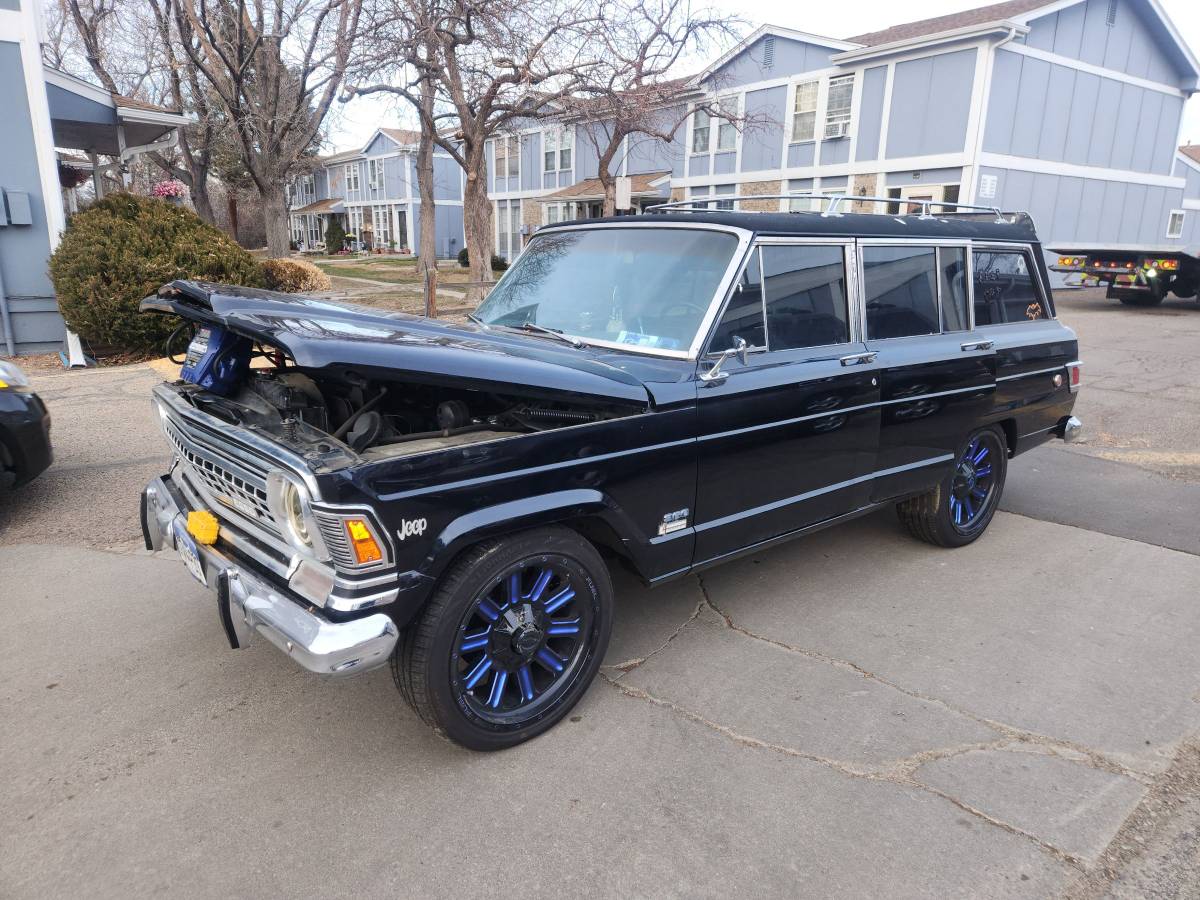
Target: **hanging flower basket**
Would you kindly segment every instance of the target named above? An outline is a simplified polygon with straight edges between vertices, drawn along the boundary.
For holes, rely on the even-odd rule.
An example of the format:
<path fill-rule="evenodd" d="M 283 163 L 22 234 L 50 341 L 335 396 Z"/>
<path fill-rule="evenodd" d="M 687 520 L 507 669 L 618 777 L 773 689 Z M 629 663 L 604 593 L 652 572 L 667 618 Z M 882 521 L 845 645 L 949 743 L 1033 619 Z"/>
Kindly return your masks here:
<path fill-rule="evenodd" d="M 166 180 L 156 183 L 151 189 L 151 196 L 169 201 L 177 204 L 181 203 L 187 194 L 187 188 L 181 181 L 175 180 Z"/>
<path fill-rule="evenodd" d="M 63 189 L 71 189 L 76 188 L 84 184 L 90 179 L 91 175 L 87 170 L 68 165 L 59 160 L 58 165 L 58 174 L 60 185 Z"/>

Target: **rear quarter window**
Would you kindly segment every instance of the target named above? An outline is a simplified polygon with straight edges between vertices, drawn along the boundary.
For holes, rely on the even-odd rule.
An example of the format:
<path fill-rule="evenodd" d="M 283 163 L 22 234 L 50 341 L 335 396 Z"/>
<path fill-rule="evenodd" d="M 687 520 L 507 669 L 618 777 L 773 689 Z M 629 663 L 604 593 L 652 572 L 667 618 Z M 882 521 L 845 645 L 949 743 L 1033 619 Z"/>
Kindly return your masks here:
<path fill-rule="evenodd" d="M 1022 250 L 978 249 L 973 252 L 973 293 L 974 321 L 976 326 L 1031 321 L 1048 318 L 1048 312 L 1028 252 Z"/>

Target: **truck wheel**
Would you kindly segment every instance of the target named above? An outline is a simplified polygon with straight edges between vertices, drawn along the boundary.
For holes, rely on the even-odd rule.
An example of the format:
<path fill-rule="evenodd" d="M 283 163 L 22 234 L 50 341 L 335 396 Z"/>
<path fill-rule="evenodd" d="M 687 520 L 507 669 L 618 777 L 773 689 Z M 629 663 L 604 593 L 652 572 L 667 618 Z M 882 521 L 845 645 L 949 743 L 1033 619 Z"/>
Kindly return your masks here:
<path fill-rule="evenodd" d="M 994 515 L 1003 489 L 1007 466 L 1007 449 L 1004 433 L 997 427 L 991 426 L 973 432 L 966 441 L 955 463 L 954 468 L 938 486 L 924 494 L 899 502 L 896 507 L 901 522 L 912 535 L 931 544 L 944 547 L 959 547 L 973 542 L 985 531 Z"/>
<path fill-rule="evenodd" d="M 1195 297 L 1197 292 L 1197 287 L 1195 282 L 1176 279 L 1171 288 L 1172 292 L 1178 297 L 1182 299 L 1189 299 Z"/>
<path fill-rule="evenodd" d="M 1162 303 L 1168 291 L 1162 278 L 1150 280 L 1150 292 L 1136 292 L 1117 296 L 1122 304 L 1139 307 L 1147 307 L 1156 306 Z"/>
<path fill-rule="evenodd" d="M 552 526 L 478 544 L 459 558 L 445 575 L 420 618 L 405 631 L 391 665 L 398 688 L 423 721 L 460 744 L 475 750 L 498 750 L 521 743 L 552 727 L 570 711 L 595 677 L 609 642 L 613 615 L 613 592 L 607 568 L 595 548 L 573 531 Z"/>

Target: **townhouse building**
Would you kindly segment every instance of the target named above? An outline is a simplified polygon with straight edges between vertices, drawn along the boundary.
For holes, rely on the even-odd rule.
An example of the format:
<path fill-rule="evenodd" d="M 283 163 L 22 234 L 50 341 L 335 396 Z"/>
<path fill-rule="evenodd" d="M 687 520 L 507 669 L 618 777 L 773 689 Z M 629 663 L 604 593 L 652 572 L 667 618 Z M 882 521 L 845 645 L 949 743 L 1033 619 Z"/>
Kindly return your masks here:
<path fill-rule="evenodd" d="M 839 40 L 772 25 L 762 26 L 687 82 L 677 108 L 663 109 L 663 121 L 687 120 L 670 142 L 639 136 L 628 137 L 614 161 L 621 212 L 636 213 L 667 199 L 705 201 L 716 207 L 771 211 L 821 210 L 826 202 L 810 194 L 886 198 L 847 204 L 856 210 L 900 212 L 916 201 L 957 202 L 1030 212 L 1046 244 L 1177 247 L 1200 253 L 1200 152 L 1178 147 L 1184 103 L 1200 86 L 1200 62 L 1155 0 L 1011 0 Z M 523 120 L 487 146 L 488 189 L 494 205 L 496 253 L 512 259 L 538 226 L 600 214 L 603 196 L 596 165 L 605 123 L 561 118 Z"/>
<path fill-rule="evenodd" d="M 304 250 L 323 245 L 325 232 L 331 219 L 337 216 L 348 234 L 354 234 L 360 247 L 408 252 L 416 249 L 420 235 L 420 201 L 416 172 L 416 156 L 419 134 L 405 129 L 379 128 L 362 148 L 322 157 L 313 172 L 295 177 L 289 186 L 290 229 L 294 245 Z M 452 157 L 440 151 L 434 153 L 434 194 L 436 205 L 436 246 L 439 257 L 454 257 L 464 245 L 462 209 L 463 173 Z"/>

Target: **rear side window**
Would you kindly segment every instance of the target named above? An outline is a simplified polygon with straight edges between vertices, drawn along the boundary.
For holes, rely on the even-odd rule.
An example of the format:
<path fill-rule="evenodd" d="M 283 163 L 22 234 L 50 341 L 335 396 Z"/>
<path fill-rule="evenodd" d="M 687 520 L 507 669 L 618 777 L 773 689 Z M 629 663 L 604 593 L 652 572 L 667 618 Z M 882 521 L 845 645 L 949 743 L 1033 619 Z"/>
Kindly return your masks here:
<path fill-rule="evenodd" d="M 768 347 L 770 351 L 804 348 L 849 342 L 849 322 L 847 306 L 844 249 L 840 246 L 796 245 L 792 246 L 766 246 L 762 248 L 762 264 L 764 276 Z"/>
<path fill-rule="evenodd" d="M 973 262 L 975 326 L 981 325 L 1028 321 L 1047 318 L 1047 310 L 1036 286 L 1027 252 L 1014 250 L 985 250 L 974 250 Z"/>
<path fill-rule="evenodd" d="M 868 245 L 863 248 L 864 293 L 866 304 L 867 339 L 884 339 L 938 333 L 940 329 L 937 297 L 935 249 L 931 247 L 881 246 Z"/>

